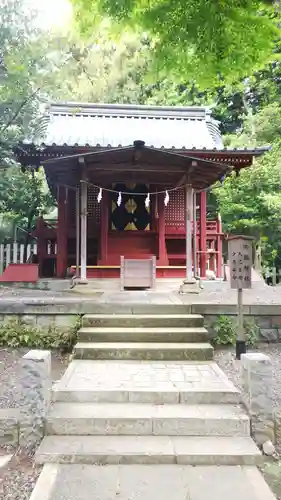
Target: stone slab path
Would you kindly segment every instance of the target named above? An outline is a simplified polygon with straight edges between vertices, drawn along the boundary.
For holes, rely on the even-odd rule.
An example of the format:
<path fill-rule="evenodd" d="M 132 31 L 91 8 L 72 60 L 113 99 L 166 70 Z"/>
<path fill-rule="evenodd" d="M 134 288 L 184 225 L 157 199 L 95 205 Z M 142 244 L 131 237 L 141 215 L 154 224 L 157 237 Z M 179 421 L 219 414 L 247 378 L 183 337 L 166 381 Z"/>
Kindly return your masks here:
<path fill-rule="evenodd" d="M 159 404 L 170 403 L 213 403 L 213 398 L 223 396 L 224 402 L 231 403 L 240 401 L 240 393 L 228 379 L 215 362 L 202 363 L 194 362 L 184 363 L 180 362 L 126 361 L 106 361 L 74 360 L 69 366 L 61 379 L 53 387 L 54 400 L 69 402 L 93 402 L 97 401 L 112 402 L 138 402 Z"/>
<path fill-rule="evenodd" d="M 245 466 L 195 467 L 171 465 L 109 465 L 104 467 L 88 465 L 61 465 L 47 464 L 44 469 L 30 500 L 147 500 L 172 500 L 271 500 L 275 500 L 274 496 L 258 471 L 255 467 Z"/>

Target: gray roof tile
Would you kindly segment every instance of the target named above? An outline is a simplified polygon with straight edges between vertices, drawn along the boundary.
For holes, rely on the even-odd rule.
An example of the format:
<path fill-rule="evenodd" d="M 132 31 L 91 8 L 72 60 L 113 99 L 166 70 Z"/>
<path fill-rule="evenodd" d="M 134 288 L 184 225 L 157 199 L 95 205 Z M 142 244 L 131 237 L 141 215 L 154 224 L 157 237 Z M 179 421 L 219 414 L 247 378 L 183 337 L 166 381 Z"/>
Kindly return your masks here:
<path fill-rule="evenodd" d="M 211 118 L 210 113 L 205 107 L 166 107 L 96 104 L 66 103 L 57 103 L 50 105 L 49 114 L 49 121 L 45 136 L 35 143 L 48 146 L 55 145 L 105 147 L 131 146 L 137 139 L 145 142 L 146 146 L 169 149 L 204 149 L 223 148 L 222 140 L 217 122 Z"/>

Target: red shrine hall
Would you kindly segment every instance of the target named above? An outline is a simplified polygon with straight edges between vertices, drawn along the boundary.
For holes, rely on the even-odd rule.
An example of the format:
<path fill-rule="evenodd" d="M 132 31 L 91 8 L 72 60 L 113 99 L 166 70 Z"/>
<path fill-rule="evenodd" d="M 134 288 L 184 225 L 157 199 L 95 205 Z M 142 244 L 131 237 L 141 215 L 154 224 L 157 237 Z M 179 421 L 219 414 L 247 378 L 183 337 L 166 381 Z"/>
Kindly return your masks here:
<path fill-rule="evenodd" d="M 156 277 L 168 277 L 199 276 L 204 279 L 208 268 L 214 272 L 217 278 L 222 278 L 222 249 L 223 233 L 219 214 L 210 221 L 207 216 L 207 191 L 210 186 L 235 171 L 237 175 L 242 168 L 251 166 L 255 157 L 263 154 L 267 148 L 230 150 L 224 148 L 218 125 L 205 107 L 168 107 L 66 103 L 50 105 L 46 135 L 42 140 L 23 144 L 17 155 L 22 166 L 26 168 L 37 168 L 43 164 L 49 187 L 57 201 L 58 215 L 56 222 L 39 218 L 33 235 L 37 238 L 37 252 L 40 276 L 64 278 L 71 267 L 84 281 L 88 278 L 119 277 L 121 257 L 139 259 L 156 256 Z"/>

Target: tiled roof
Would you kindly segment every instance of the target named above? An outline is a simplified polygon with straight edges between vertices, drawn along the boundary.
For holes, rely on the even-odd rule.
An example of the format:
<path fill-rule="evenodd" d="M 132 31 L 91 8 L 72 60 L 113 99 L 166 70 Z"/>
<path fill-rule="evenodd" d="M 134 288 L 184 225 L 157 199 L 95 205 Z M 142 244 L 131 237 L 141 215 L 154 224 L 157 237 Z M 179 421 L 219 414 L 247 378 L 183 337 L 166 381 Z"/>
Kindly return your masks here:
<path fill-rule="evenodd" d="M 217 121 L 213 120 L 208 109 L 203 107 L 168 107 L 98 104 L 64 103 L 55 103 L 50 106 L 49 113 L 49 120 L 45 136 L 35 143 L 47 146 L 57 145 L 101 147 L 105 148 L 109 147 L 132 146 L 136 140 L 144 141 L 147 147 L 171 149 L 203 149 L 224 148 Z"/>

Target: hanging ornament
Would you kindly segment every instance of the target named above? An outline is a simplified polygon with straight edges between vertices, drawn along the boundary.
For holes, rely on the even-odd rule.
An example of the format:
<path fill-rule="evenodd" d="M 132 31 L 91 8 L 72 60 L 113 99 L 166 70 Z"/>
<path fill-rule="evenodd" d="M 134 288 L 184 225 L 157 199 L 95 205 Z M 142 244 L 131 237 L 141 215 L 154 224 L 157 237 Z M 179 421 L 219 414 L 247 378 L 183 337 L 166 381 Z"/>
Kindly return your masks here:
<path fill-rule="evenodd" d="M 166 191 L 164 202 L 164 205 L 167 206 L 169 202 L 169 194 L 167 190 Z"/>
<path fill-rule="evenodd" d="M 148 208 L 149 208 L 150 204 L 150 193 L 148 193 L 145 200 L 145 207 Z"/>
<path fill-rule="evenodd" d="M 117 201 L 117 205 L 120 206 L 122 202 L 122 199 L 121 192 L 119 192 Z"/>
<path fill-rule="evenodd" d="M 100 203 L 102 199 L 102 188 L 100 188 L 97 198 L 98 203 Z"/>

